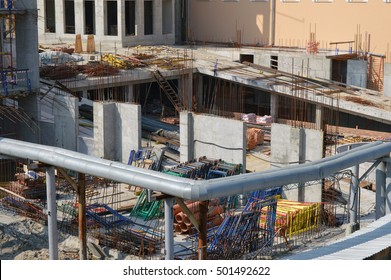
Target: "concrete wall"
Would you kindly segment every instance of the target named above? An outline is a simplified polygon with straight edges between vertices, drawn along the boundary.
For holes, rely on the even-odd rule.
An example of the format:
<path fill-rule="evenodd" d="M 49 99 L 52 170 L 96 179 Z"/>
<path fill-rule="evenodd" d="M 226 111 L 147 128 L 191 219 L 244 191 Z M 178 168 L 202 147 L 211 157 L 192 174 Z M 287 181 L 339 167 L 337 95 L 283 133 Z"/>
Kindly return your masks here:
<path fill-rule="evenodd" d="M 30 120 L 25 125 L 25 122 L 22 122 L 17 125 L 17 132 L 18 136 L 21 140 L 36 143 L 40 142 L 40 130 L 39 126 L 40 112 L 40 106 L 38 100 L 38 96 L 34 94 L 22 97 L 19 97 L 18 102 L 18 106 L 28 115 Z"/>
<path fill-rule="evenodd" d="M 180 148 L 181 154 L 180 161 L 182 162 L 205 156 L 210 158 L 221 159 L 228 162 L 243 165 L 243 170 L 246 170 L 246 128 L 244 122 L 240 121 L 213 116 L 195 114 L 184 111 L 180 113 Z"/>
<path fill-rule="evenodd" d="M 385 64 L 384 65 L 384 87 L 383 92 L 385 96 L 391 97 L 391 63 L 387 63 Z"/>
<path fill-rule="evenodd" d="M 292 127 L 288 125 L 273 123 L 271 130 L 271 159 L 273 168 L 279 168 L 294 164 L 304 163 L 316 160 L 321 159 L 323 154 L 323 132 L 319 130 L 308 129 Z M 294 188 L 291 190 L 283 192 L 287 199 L 294 200 L 299 200 L 311 202 L 321 202 L 321 184 L 317 184 L 307 187 Z"/>
<path fill-rule="evenodd" d="M 54 121 L 54 146 L 59 147 L 74 151 L 77 151 L 78 125 L 79 127 L 78 118 L 78 99 L 74 97 L 61 96 L 59 95 L 54 97 L 53 107 Z"/>
<path fill-rule="evenodd" d="M 137 150 L 141 148 L 141 106 L 127 103 L 99 102 L 94 102 L 94 134 L 95 148 L 94 155 L 100 157 L 127 163 L 129 154 L 132 149 Z"/>
<path fill-rule="evenodd" d="M 365 88 L 367 87 L 367 74 L 368 64 L 366 60 L 348 60 L 347 63 L 347 74 L 346 83 L 349 85 Z"/>

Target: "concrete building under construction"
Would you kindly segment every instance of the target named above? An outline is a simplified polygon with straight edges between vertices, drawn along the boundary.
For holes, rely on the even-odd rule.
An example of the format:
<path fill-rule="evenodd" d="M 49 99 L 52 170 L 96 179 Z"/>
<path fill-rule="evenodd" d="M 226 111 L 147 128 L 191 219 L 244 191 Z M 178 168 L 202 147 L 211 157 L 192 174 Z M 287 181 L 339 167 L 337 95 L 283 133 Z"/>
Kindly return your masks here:
<path fill-rule="evenodd" d="M 209 31 L 228 38 L 216 22 L 206 33 L 196 30 L 199 22 L 216 19 L 200 11 L 201 5 L 232 6 L 239 3 L 207 1 L 60 1 L 58 6 L 52 0 L 24 1 L 1 1 L 1 67 L 2 71 L 0 144 L 1 164 L 1 198 L 3 207 L 39 220 L 48 220 L 52 229 L 59 223 L 62 229 L 78 234 L 83 245 L 79 258 L 87 258 L 86 235 L 98 240 L 96 245 L 113 247 L 143 257 L 150 257 L 164 251 L 165 257 L 225 259 L 274 257 L 276 250 L 289 250 L 304 236 L 310 238 L 321 232 L 321 226 L 335 226 L 340 222 L 349 224 L 353 232 L 359 228 L 359 188 L 376 186 L 376 218 L 380 219 L 391 211 L 390 198 L 391 81 L 385 52 L 378 55 L 362 48 L 363 42 L 356 36 L 347 50 L 319 46 L 315 37 L 303 45 L 276 45 L 285 27 L 275 18 L 265 29 L 273 29 L 267 39 L 252 44 L 243 28 L 234 32 L 239 40 L 209 40 Z M 264 25 L 270 15 L 269 6 L 282 10 L 286 1 L 254 2 L 242 6 L 257 5 L 263 12 Z M 51 230 L 49 238 L 52 258 L 56 258 L 56 234 Z M 187 248 L 175 248 L 174 232 L 188 242 Z M 342 196 L 339 186 L 344 182 L 351 185 L 348 198 Z M 339 205 L 349 209 L 338 223 L 336 209 Z M 59 219 L 45 216 L 46 208 L 59 212 Z M 69 197 L 56 202 L 56 193 Z M 232 228 L 241 229 L 232 236 Z M 220 44 L 199 44 L 203 41 Z M 54 186 L 54 194 L 48 191 Z"/>

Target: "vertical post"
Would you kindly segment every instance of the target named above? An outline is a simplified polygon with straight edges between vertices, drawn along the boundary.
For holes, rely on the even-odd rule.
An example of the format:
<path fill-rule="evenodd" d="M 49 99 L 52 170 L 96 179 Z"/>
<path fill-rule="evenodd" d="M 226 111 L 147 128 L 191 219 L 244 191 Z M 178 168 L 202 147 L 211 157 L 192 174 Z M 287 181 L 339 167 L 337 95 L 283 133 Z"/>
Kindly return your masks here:
<path fill-rule="evenodd" d="M 55 178 L 55 171 L 53 166 L 46 167 L 46 180 L 47 202 L 48 228 L 49 248 L 49 260 L 58 260 L 58 244 L 57 221 L 56 197 Z"/>
<path fill-rule="evenodd" d="M 376 210 L 375 215 L 377 220 L 385 215 L 385 198 L 386 170 L 386 165 L 383 161 L 377 166 L 376 171 L 376 202 L 375 200 L 376 206 Z"/>
<path fill-rule="evenodd" d="M 271 93 L 270 96 L 271 96 L 270 113 L 270 114 L 272 118 L 272 122 L 277 122 L 278 120 L 278 112 L 279 108 L 278 95 L 273 93 Z"/>
<path fill-rule="evenodd" d="M 386 209 L 386 214 L 390 214 L 391 212 L 391 158 L 389 158 L 387 162 L 386 169 L 385 187 Z"/>
<path fill-rule="evenodd" d="M 87 260 L 87 240 L 86 219 L 86 207 L 85 186 L 85 174 L 83 173 L 79 173 L 78 178 L 78 213 L 79 231 L 80 253 L 80 259 L 83 260 Z"/>
<path fill-rule="evenodd" d="M 198 252 L 199 250 L 198 259 L 201 260 L 206 260 L 207 256 L 207 219 L 208 205 L 209 201 L 200 201 L 199 208 L 199 220 L 200 218 L 199 225 L 199 231 Z"/>
<path fill-rule="evenodd" d="M 316 122 L 315 120 L 316 125 L 316 129 L 321 130 L 323 130 L 323 110 L 322 105 L 317 104 L 316 107 Z"/>
<path fill-rule="evenodd" d="M 173 203 L 173 198 L 167 198 L 164 200 L 165 222 L 165 259 L 168 260 L 172 260 L 174 256 L 174 224 Z"/>
<path fill-rule="evenodd" d="M 358 175 L 359 177 L 359 165 L 355 165 L 357 166 L 352 167 L 352 182 L 350 195 L 349 202 L 349 222 L 353 227 L 353 232 L 356 228 L 357 230 L 358 216 L 358 212 L 359 186 Z"/>

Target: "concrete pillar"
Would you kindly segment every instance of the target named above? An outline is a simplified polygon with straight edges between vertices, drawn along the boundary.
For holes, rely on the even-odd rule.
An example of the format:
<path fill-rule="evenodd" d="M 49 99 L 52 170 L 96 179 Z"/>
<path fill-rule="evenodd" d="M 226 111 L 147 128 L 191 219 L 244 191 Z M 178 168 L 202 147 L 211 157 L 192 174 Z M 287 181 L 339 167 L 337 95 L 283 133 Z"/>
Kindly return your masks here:
<path fill-rule="evenodd" d="M 179 78 L 179 85 L 178 87 L 179 95 L 182 99 L 183 105 L 188 109 L 186 110 L 192 111 L 193 105 L 193 100 L 192 96 L 193 88 L 193 77 L 192 73 L 189 73 L 181 76 L 183 77 Z"/>
<path fill-rule="evenodd" d="M 384 85 L 383 92 L 384 96 L 386 96 L 391 97 L 391 63 L 385 63 L 384 66 Z"/>
<path fill-rule="evenodd" d="M 85 34 L 85 30 L 84 11 L 84 0 L 75 0 L 74 7 L 75 5 L 75 34 Z"/>
<path fill-rule="evenodd" d="M 118 13 L 117 25 L 118 33 L 117 33 L 119 38 L 121 39 L 121 43 L 125 37 L 125 0 L 120 0 L 116 2 L 118 3 L 117 7 Z"/>
<path fill-rule="evenodd" d="M 272 120 L 273 122 L 277 122 L 278 120 L 278 112 L 279 108 L 278 95 L 273 93 L 271 93 L 271 97 L 270 112 L 271 117 L 272 115 Z"/>
<path fill-rule="evenodd" d="M 95 17 L 96 25 L 95 23 L 96 32 L 96 36 L 98 37 L 104 36 L 105 33 L 104 33 L 106 17 L 105 5 L 105 1 L 95 1 Z"/>
<path fill-rule="evenodd" d="M 101 157 L 107 159 L 117 160 L 126 164 L 131 150 L 139 150 L 141 147 L 141 106 L 135 104 L 106 102 L 94 102 L 94 135 L 95 147 L 94 156 Z"/>
<path fill-rule="evenodd" d="M 134 96 L 134 85 L 132 84 L 127 86 L 126 85 L 126 89 L 125 102 L 133 103 L 135 101 Z"/>
<path fill-rule="evenodd" d="M 48 227 L 49 251 L 49 260 L 58 260 L 58 244 L 57 221 L 56 197 L 55 176 L 55 168 L 51 166 L 46 168 L 46 181 L 47 203 Z"/>
<path fill-rule="evenodd" d="M 29 69 L 28 77 L 30 80 L 32 91 L 37 92 L 40 86 L 39 83 L 39 56 L 37 55 L 38 51 L 38 36 L 37 13 L 37 5 L 36 1 L 15 1 L 15 8 L 24 9 L 28 9 L 27 13 L 23 15 L 17 15 L 15 18 L 16 44 L 16 61 L 18 69 Z M 27 87 L 27 81 L 20 82 Z M 24 79 L 24 75 L 20 75 L 20 79 Z"/>
<path fill-rule="evenodd" d="M 323 120 L 324 114 L 322 105 L 317 104 L 316 107 L 316 129 L 323 130 Z"/>
<path fill-rule="evenodd" d="M 144 0 L 136 0 L 136 26 L 135 30 L 136 36 L 144 36 Z"/>
<path fill-rule="evenodd" d="M 174 223 L 173 202 L 173 198 L 168 198 L 164 200 L 164 209 L 165 213 L 164 217 L 165 225 L 165 259 L 168 260 L 173 260 L 174 258 Z"/>
<path fill-rule="evenodd" d="M 162 0 L 154 0 L 153 3 L 153 18 L 154 16 L 153 23 L 153 34 L 158 36 L 162 35 Z"/>
<path fill-rule="evenodd" d="M 377 220 L 385 215 L 385 194 L 386 174 L 386 162 L 382 162 L 377 166 L 376 171 L 376 210 L 375 215 Z"/>
<path fill-rule="evenodd" d="M 194 159 L 194 143 L 193 145 L 194 137 L 194 127 L 193 116 L 191 112 L 185 111 L 181 111 L 180 114 L 180 162 L 186 162 Z"/>
<path fill-rule="evenodd" d="M 352 172 L 352 179 L 350 195 L 349 200 L 349 222 L 353 227 L 352 231 L 354 231 L 357 229 L 358 223 L 359 207 L 358 209 L 359 201 L 359 180 L 358 182 L 359 176 L 359 165 L 357 165 L 351 168 Z"/>
<path fill-rule="evenodd" d="M 391 214 L 391 158 L 389 158 L 386 165 L 386 177 L 385 186 L 386 204 L 386 214 Z"/>
<path fill-rule="evenodd" d="M 60 37 L 65 34 L 65 12 L 64 1 L 59 1 L 57 2 L 56 3 L 55 11 L 56 29 L 56 34 Z"/>

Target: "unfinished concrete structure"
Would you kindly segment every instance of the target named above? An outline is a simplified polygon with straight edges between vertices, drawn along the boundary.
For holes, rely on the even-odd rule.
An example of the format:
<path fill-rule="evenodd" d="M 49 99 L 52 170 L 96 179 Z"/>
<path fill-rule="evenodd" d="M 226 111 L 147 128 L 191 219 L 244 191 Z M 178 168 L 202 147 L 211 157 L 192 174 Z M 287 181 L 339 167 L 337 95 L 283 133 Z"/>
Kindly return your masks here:
<path fill-rule="evenodd" d="M 98 1 L 92 0 L 67 0 L 63 1 L 45 0 L 37 0 L 39 15 L 38 26 L 40 42 L 51 43 L 65 42 L 74 43 L 76 34 L 80 34 L 85 43 L 89 35 L 94 35 L 96 46 L 103 45 L 111 47 L 113 50 L 117 47 L 121 47 L 132 46 L 140 44 L 174 44 L 175 40 L 175 0 L 157 0 L 159 1 L 143 0 Z"/>
<path fill-rule="evenodd" d="M 29 117 L 40 129 L 36 137 L 28 137 L 30 133 L 23 130 L 16 137 L 93 156 L 127 163 L 130 151 L 140 149 L 144 121 L 141 116 L 152 115 L 158 119 L 167 116 L 180 118 L 180 139 L 175 141 L 150 132 L 147 137 L 156 137 L 162 144 L 179 145 L 179 162 L 190 161 L 203 155 L 218 158 L 241 165 L 246 173 L 246 128 L 254 124 L 243 122 L 243 115 L 254 113 L 259 116 L 268 115 L 274 121 L 261 128 L 271 130 L 271 161 L 286 165 L 318 160 L 325 156 L 326 136 L 332 137 L 335 146 L 342 127 L 355 128 L 357 134 L 364 133 L 358 128 L 369 128 L 390 134 L 391 116 L 391 102 L 377 91 L 362 89 L 367 83 L 366 61 L 354 59 L 340 61 L 338 57 L 329 58 L 325 56 L 300 53 L 291 58 L 292 53 L 273 49 L 259 50 L 251 48 L 221 49 L 217 48 L 203 48 L 135 47 L 116 50 L 116 56 L 104 63 L 96 63 L 95 59 L 90 63 L 70 64 L 68 69 L 51 65 L 48 71 L 59 75 L 55 78 L 42 75 L 40 92 L 19 99 L 20 104 L 24 104 L 29 113 Z M 51 18 L 45 17 L 45 40 L 62 38 L 62 31 L 71 43 L 78 30 L 87 36 L 94 29 L 102 31 L 94 34 L 102 39 L 115 38 L 114 45 L 127 45 L 124 30 L 129 27 L 125 11 L 125 26 L 122 12 L 117 22 L 115 11 L 121 7 L 132 10 L 133 5 L 140 8 L 139 1 L 105 1 L 104 8 L 108 13 L 100 27 L 91 22 L 78 25 L 72 10 L 81 11 L 82 1 L 63 1 L 57 10 L 53 1 L 45 1 L 45 13 L 65 15 L 64 20 L 54 24 Z M 322 184 L 318 182 L 310 187 L 293 189 L 293 195 L 297 200 L 310 201 L 321 201 Z M 386 173 L 383 162 L 379 167 L 381 211 L 384 207 L 385 197 Z M 91 20 L 96 5 L 94 1 L 84 1 L 84 21 Z M 139 40 L 150 38 L 155 45 L 160 42 L 159 36 L 146 35 L 154 24 L 148 21 Z M 259 187 L 262 182 L 247 179 L 246 183 L 238 183 L 244 191 Z M 345 80 L 329 81 L 331 77 L 346 65 Z M 93 108 L 88 119 L 81 115 L 85 104 Z M 159 1 L 146 1 L 148 10 L 159 8 Z M 296 175 L 286 171 L 286 184 L 291 183 Z M 166 200 L 167 217 L 171 214 L 172 198 Z M 166 191 L 170 195 L 177 195 L 157 184 L 156 191 Z M 146 181 L 131 181 L 125 181 L 147 187 Z M 213 193 L 213 197 L 225 190 L 217 188 Z M 102 73 L 97 70 L 96 65 L 106 67 Z M 47 176 L 53 178 L 53 170 L 49 167 Z M 167 230 L 170 239 L 172 227 L 168 223 Z M 162 28 L 168 30 L 171 25 L 165 22 Z M 207 199 L 211 197 L 200 196 L 195 199 Z M 103 59 L 105 53 L 95 53 Z M 163 1 L 168 9 L 170 1 Z M 76 169 L 80 172 L 91 171 L 84 169 Z M 102 175 L 94 170 L 91 174 Z M 67 76 L 73 70 L 75 75 Z M 154 176 L 147 170 L 146 175 Z M 83 158 L 80 154 L 71 154 Z M 356 199 L 351 205 L 357 205 Z"/>

